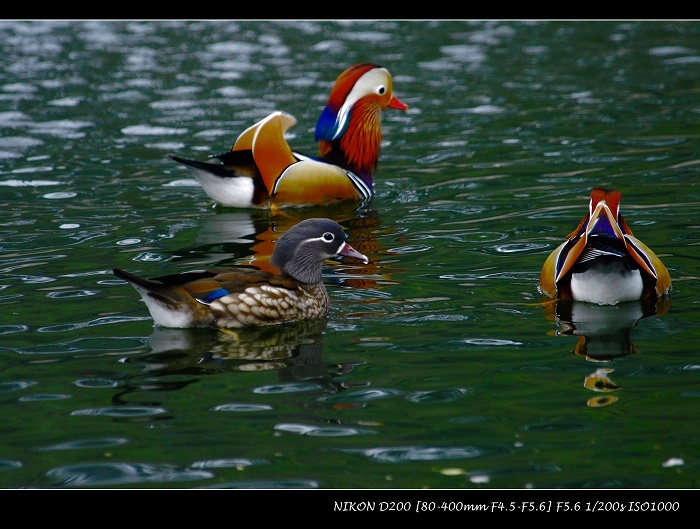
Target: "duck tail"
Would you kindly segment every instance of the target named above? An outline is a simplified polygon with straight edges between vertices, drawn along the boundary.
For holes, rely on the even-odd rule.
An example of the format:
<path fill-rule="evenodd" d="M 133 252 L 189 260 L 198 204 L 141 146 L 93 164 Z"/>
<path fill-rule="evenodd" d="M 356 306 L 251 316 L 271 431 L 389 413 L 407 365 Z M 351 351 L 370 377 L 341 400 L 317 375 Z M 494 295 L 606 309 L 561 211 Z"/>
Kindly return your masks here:
<path fill-rule="evenodd" d="M 112 270 L 115 276 L 131 284 L 135 287 L 139 287 L 146 290 L 152 290 L 157 289 L 161 285 L 155 282 L 145 279 L 138 277 L 123 270 L 118 268 L 115 268 Z"/>

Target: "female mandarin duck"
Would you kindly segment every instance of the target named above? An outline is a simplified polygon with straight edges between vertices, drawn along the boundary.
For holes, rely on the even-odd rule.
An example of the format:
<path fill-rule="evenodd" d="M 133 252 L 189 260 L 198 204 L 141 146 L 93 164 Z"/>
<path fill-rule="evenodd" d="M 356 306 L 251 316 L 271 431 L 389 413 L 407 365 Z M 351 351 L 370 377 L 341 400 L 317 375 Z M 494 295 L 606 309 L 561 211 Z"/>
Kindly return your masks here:
<path fill-rule="evenodd" d="M 620 191 L 595 188 L 591 193 L 589 211 L 578 226 L 559 247 L 554 250 L 545 261 L 540 277 L 540 290 L 551 298 L 570 299 L 604 305 L 613 305 L 621 302 L 644 299 L 656 299 L 667 294 L 671 287 L 671 281 L 668 270 L 652 250 L 634 236 L 619 211 L 621 196 Z"/>
<path fill-rule="evenodd" d="M 346 69 L 336 80 L 327 103 L 316 124 L 315 140 L 319 142 L 319 154 L 316 158 L 292 151 L 283 135 L 297 120 L 289 114 L 276 111 L 242 132 L 229 151 L 212 157 L 218 159 L 222 164 L 201 162 L 170 155 L 171 159 L 187 165 L 210 198 L 224 206 L 235 207 L 264 207 L 273 203 L 277 206 L 325 204 L 354 200 L 366 201 L 373 196 L 373 176 L 377 167 L 381 138 L 381 113 L 388 108 L 405 110 L 409 107 L 393 95 L 392 78 L 388 70 L 374 64 L 362 63 Z"/>
<path fill-rule="evenodd" d="M 310 218 L 300 222 L 284 233 L 276 243 L 270 262 L 282 272 L 278 274 L 251 268 L 222 269 L 171 275 L 148 280 L 139 278 L 120 269 L 112 270 L 116 276 L 130 283 L 141 295 L 157 326 L 183 328 L 208 326 L 230 328 L 270 325 L 285 322 L 318 319 L 328 315 L 330 299 L 322 280 L 322 263 L 327 259 L 338 256 L 350 257 L 368 263 L 367 257 L 352 248 L 341 226 L 334 221 L 323 218 Z"/>

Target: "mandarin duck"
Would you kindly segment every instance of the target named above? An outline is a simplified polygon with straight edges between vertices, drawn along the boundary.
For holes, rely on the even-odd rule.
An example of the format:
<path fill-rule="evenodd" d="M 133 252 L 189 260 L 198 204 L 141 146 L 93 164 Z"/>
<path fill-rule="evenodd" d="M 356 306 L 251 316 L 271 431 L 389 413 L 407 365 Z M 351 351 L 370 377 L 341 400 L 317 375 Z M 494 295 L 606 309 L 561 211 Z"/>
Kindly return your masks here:
<path fill-rule="evenodd" d="M 552 298 L 570 299 L 603 305 L 612 305 L 622 302 L 647 299 L 657 299 L 666 295 L 672 286 L 668 270 L 652 250 L 634 236 L 620 212 L 621 192 L 596 187 L 590 194 L 589 212 L 584 216 L 579 225 L 547 258 L 541 271 L 539 286 L 542 293 Z"/>
<path fill-rule="evenodd" d="M 208 196 L 221 205 L 231 207 L 257 207 L 324 204 L 347 201 L 368 201 L 373 195 L 373 176 L 377 167 L 381 138 L 381 114 L 387 108 L 405 110 L 409 107 L 393 95 L 392 77 L 387 69 L 374 64 L 362 63 L 348 68 L 339 75 L 316 125 L 315 138 L 319 145 L 318 156 L 308 156 L 292 150 L 284 137 L 284 133 L 297 122 L 289 113 L 275 111 L 242 132 L 229 151 L 209 157 L 218 159 L 220 163 L 201 162 L 169 154 L 170 158 L 187 166 Z"/>
<path fill-rule="evenodd" d="M 140 294 L 157 326 L 180 328 L 203 327 L 235 328 L 278 324 L 283 322 L 320 319 L 329 313 L 330 299 L 322 278 L 322 264 L 327 259 L 339 256 L 354 258 L 367 265 L 368 259 L 349 244 L 347 236 L 339 224 L 327 218 L 311 218 L 302 221 L 290 228 L 277 241 L 269 263 L 281 273 L 247 268 L 228 268 L 169 275 L 148 280 L 137 277 L 118 268 L 112 269 L 115 275 L 131 284 Z"/>

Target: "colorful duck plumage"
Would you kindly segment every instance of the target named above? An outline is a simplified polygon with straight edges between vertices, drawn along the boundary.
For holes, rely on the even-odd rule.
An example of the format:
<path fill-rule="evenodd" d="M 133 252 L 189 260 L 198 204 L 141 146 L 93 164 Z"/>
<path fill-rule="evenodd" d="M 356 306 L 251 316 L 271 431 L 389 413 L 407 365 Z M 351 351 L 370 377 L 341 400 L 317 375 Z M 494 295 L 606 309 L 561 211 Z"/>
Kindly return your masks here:
<path fill-rule="evenodd" d="M 224 207 L 276 207 L 331 204 L 346 201 L 368 201 L 373 195 L 373 176 L 376 171 L 382 137 L 381 114 L 387 108 L 405 110 L 409 107 L 393 95 L 392 77 L 386 68 L 371 63 L 360 63 L 347 69 L 339 75 L 316 125 L 315 139 L 319 146 L 318 156 L 308 156 L 292 150 L 283 135 L 297 121 L 288 113 L 275 111 L 241 133 L 229 152 L 211 156 L 221 163 L 200 162 L 169 154 L 170 158 L 187 166 L 209 197 Z"/>
<path fill-rule="evenodd" d="M 539 284 L 541 292 L 553 298 L 571 299 L 604 305 L 612 305 L 621 302 L 660 297 L 669 293 L 672 284 L 668 270 L 654 252 L 634 236 L 620 212 L 621 192 L 596 187 L 591 193 L 589 211 L 575 230 L 547 258 L 541 271 Z"/>
<path fill-rule="evenodd" d="M 176 328 L 205 327 L 209 326 L 231 328 L 269 325 L 292 321 L 311 320 L 326 317 L 330 306 L 330 299 L 322 279 L 322 264 L 327 259 L 339 256 L 354 258 L 367 264 L 368 258 L 353 248 L 341 226 L 334 221 L 324 218 L 312 218 L 301 221 L 283 234 L 276 243 L 270 262 L 280 273 L 247 268 L 230 268 L 170 275 L 148 280 L 137 277 L 117 268 L 112 271 L 116 276 L 130 283 L 141 295 L 156 325 Z"/>

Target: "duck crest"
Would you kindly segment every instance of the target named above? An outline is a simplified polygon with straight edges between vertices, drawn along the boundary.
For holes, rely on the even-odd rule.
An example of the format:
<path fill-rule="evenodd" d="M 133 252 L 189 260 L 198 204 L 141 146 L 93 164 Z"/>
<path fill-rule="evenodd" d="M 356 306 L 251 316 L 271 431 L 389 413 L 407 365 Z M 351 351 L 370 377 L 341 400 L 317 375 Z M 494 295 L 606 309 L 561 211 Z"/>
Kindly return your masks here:
<path fill-rule="evenodd" d="M 591 215 L 599 203 L 604 200 L 616 218 L 618 217 L 621 198 L 621 193 L 616 190 L 611 190 L 600 188 L 596 188 L 592 190 L 589 211 Z"/>
<path fill-rule="evenodd" d="M 380 66 L 368 63 L 362 63 L 346 69 L 337 79 L 317 123 L 315 135 L 315 140 L 319 142 L 319 155 L 324 159 L 345 167 L 357 175 L 371 187 L 373 174 L 377 169 L 381 138 L 381 115 L 382 109 L 378 102 L 379 95 L 364 96 L 358 99 L 352 96 L 352 91 L 363 76 L 373 70 L 383 70 Z"/>
<path fill-rule="evenodd" d="M 328 99 L 326 106 L 329 113 L 333 114 L 335 120 L 341 107 L 346 100 L 349 94 L 359 78 L 367 72 L 375 68 L 381 68 L 378 65 L 369 63 L 360 63 L 348 68 L 337 77 Z"/>

